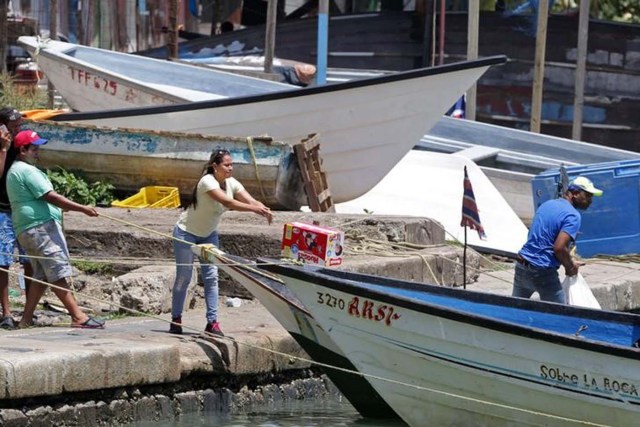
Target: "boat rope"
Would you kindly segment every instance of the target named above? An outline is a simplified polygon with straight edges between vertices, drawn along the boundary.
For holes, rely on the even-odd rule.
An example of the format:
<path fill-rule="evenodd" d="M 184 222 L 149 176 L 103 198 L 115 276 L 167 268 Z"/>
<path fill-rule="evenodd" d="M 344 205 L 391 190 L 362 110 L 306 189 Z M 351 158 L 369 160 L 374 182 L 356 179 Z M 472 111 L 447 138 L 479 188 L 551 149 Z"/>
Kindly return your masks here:
<path fill-rule="evenodd" d="M 258 164 L 254 149 L 253 142 L 253 137 L 249 136 L 246 139 L 251 156 L 255 171 L 257 181 L 264 203 L 268 202 L 266 196 L 264 189 L 262 181 L 260 177 L 259 172 Z"/>
<path fill-rule="evenodd" d="M 472 248 L 468 247 L 469 250 L 479 257 L 488 265 L 490 265 L 493 271 L 503 271 L 510 268 L 510 264 L 498 263 Z M 446 235 L 448 235 L 455 244 L 463 245 L 464 243 L 448 231 L 441 223 L 434 221 L 434 225 L 443 230 Z M 360 222 L 371 221 L 373 217 L 365 217 L 354 220 L 341 222 L 339 226 L 342 227 L 351 226 Z M 410 244 L 414 247 L 419 248 L 426 248 L 430 246 L 425 245 Z M 488 275 L 502 281 L 508 282 L 504 278 Z M 472 267 L 467 267 L 479 272 L 484 272 L 483 270 Z M 450 259 L 444 258 L 450 261 Z"/>
<path fill-rule="evenodd" d="M 32 57 L 37 65 L 38 69 L 42 69 L 42 67 L 40 67 L 38 62 L 39 58 L 39 54 L 42 48 L 47 46 L 46 45 L 52 40 L 49 38 L 43 38 L 39 35 L 37 35 L 36 38 L 36 46 L 32 55 Z M 41 74 L 40 73 L 36 72 L 36 77 L 38 84 L 41 80 L 39 76 Z"/>
<path fill-rule="evenodd" d="M 422 391 L 468 402 L 476 403 L 496 408 L 506 409 L 512 411 L 529 414 L 584 426 L 607 427 L 606 425 L 568 418 L 552 414 L 515 407 L 509 405 L 476 398 L 418 385 L 357 371 L 319 362 L 303 357 L 294 355 L 256 344 L 237 340 L 229 336 L 218 336 L 214 334 L 202 331 L 196 327 L 181 322 L 183 328 L 200 334 L 205 338 L 197 337 L 185 338 L 194 341 L 202 341 L 209 342 L 219 340 L 229 341 L 237 346 L 244 346 L 285 358 L 290 362 L 295 361 L 341 372 L 411 388 Z M 106 303 L 119 309 L 135 315 L 161 321 L 172 325 L 171 321 L 156 315 L 129 308 L 85 293 L 79 293 L 85 298 L 100 302 Z M 31 277 L 31 281 L 55 289 L 69 291 L 69 289 Z M 19 274 L 1 267 L 0 270 L 12 275 Z M 243 264 L 233 263 L 238 266 L 247 267 Z"/>
<path fill-rule="evenodd" d="M 203 332 L 198 328 L 185 324 L 180 325 L 185 329 L 200 333 L 205 341 L 216 340 L 227 340 L 232 342 L 237 346 L 241 345 L 261 351 L 265 351 L 278 356 L 285 357 L 289 361 L 294 360 L 329 369 L 336 370 L 351 374 L 412 388 L 430 393 L 437 394 L 464 401 L 477 403 L 497 408 L 509 410 L 586 426 L 604 426 L 604 425 L 526 409 L 458 394 L 383 377 L 352 370 L 314 361 L 304 357 L 297 356 L 255 344 L 239 341 L 229 336 L 220 337 L 211 333 Z M 85 298 L 104 303 L 135 315 L 149 318 L 171 324 L 171 321 L 159 316 L 126 307 L 110 301 L 84 293 L 77 292 Z M 100 216 L 165 237 L 191 245 L 194 244 L 164 233 L 104 214 L 100 213 Z M 247 268 L 264 276 L 282 281 L 268 273 L 256 269 L 251 265 L 237 263 L 224 256 L 219 256 L 231 265 L 243 268 Z M 69 289 L 31 277 L 24 277 L 33 281 L 48 287 L 65 291 L 70 291 Z M 0 267 L 0 270 L 12 275 L 18 275 L 18 273 Z M 195 342 L 203 338 L 192 337 Z"/>

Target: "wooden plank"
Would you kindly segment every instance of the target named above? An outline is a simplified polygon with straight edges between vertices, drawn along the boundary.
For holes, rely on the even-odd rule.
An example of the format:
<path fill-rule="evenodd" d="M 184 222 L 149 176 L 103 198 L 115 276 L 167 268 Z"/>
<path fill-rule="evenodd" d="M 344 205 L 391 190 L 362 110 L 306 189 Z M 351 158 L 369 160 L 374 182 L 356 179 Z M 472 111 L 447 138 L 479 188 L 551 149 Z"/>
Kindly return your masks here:
<path fill-rule="evenodd" d="M 479 22 L 480 8 L 479 2 L 473 1 L 469 3 L 468 9 L 467 54 L 467 60 L 476 60 L 478 57 Z M 476 108 L 477 86 L 475 82 L 469 89 L 466 94 L 466 107 L 465 118 L 469 120 L 475 121 L 476 117 Z"/>
<path fill-rule="evenodd" d="M 589 20 L 590 0 L 582 0 L 580 4 L 577 55 L 576 65 L 575 84 L 574 111 L 572 133 L 572 139 L 577 140 L 581 140 L 582 132 L 583 108 L 584 100 L 584 89 L 586 77 L 587 48 L 588 42 Z"/>
<path fill-rule="evenodd" d="M 534 63 L 534 75 L 532 99 L 532 109 L 530 123 L 530 132 L 540 133 L 544 74 L 546 43 L 549 0 L 540 0 L 538 9 L 535 58 Z"/>
<path fill-rule="evenodd" d="M 293 146 L 297 158 L 300 171 L 308 201 L 309 207 L 313 212 L 335 212 L 335 210 L 328 185 L 326 174 L 322 168 L 322 160 L 320 154 L 320 146 L 319 139 L 315 133 Z"/>

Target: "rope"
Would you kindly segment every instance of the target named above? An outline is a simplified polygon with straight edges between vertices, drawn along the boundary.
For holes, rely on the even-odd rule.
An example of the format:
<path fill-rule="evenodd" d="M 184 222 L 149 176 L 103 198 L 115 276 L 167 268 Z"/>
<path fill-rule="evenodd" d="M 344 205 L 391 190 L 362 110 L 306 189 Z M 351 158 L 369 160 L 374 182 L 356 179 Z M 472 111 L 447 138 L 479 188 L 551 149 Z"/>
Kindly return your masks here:
<path fill-rule="evenodd" d="M 220 336 L 206 332 L 186 324 L 181 324 L 182 328 L 201 334 L 207 338 L 227 340 L 235 344 L 266 352 L 292 360 L 363 377 L 382 381 L 452 398 L 485 405 L 534 415 L 583 425 L 605 427 L 604 425 L 538 412 L 489 401 L 456 394 L 428 387 L 421 386 L 361 372 L 339 367 L 286 353 L 259 345 L 241 341 L 229 336 Z M 125 307 L 106 300 L 79 292 L 83 297 L 100 302 L 104 302 L 135 315 L 161 321 L 172 325 L 174 323 L 158 316 Z M 36 279 L 30 278 L 34 282 L 53 288 L 71 292 L 69 289 Z M 264 275 L 264 272 L 256 270 L 247 265 L 235 263 L 222 256 L 229 264 L 252 270 Z M 0 267 L 0 271 L 13 275 L 19 274 Z M 190 339 L 196 342 L 202 340 L 206 342 L 208 340 L 196 337 Z"/>
<path fill-rule="evenodd" d="M 184 324 L 180 325 L 185 329 L 199 332 L 208 338 L 223 339 L 233 342 L 237 345 L 241 345 L 290 359 L 351 374 L 412 388 L 422 391 L 468 402 L 472 402 L 497 408 L 506 409 L 513 411 L 582 425 L 595 426 L 603 426 L 603 425 L 586 421 L 578 420 L 512 406 L 448 392 L 429 387 L 421 386 L 339 367 L 314 361 L 303 357 L 296 356 L 258 345 L 239 341 L 227 336 L 221 337 L 211 333 L 203 332 L 196 328 Z M 109 301 L 83 293 L 79 293 L 86 298 L 105 303 L 117 307 L 121 310 L 152 319 L 158 320 L 168 323 L 174 323 L 163 318 L 119 305 Z M 99 214 L 106 218 L 156 234 L 192 245 L 192 243 L 126 221 L 115 218 L 105 214 Z M 221 252 L 212 245 L 201 250 L 211 250 L 230 265 L 248 269 L 266 276 L 271 276 L 248 265 L 236 263 L 223 256 Z M 34 282 L 53 288 L 68 291 L 69 289 L 36 279 L 29 278 Z M 0 267 L 0 271 L 4 271 L 13 275 L 19 274 Z M 192 338 L 196 341 L 200 338 Z"/>
<path fill-rule="evenodd" d="M 262 195 L 263 200 L 266 204 L 267 198 L 263 186 L 263 184 L 259 174 L 258 164 L 253 145 L 253 137 L 247 137 L 246 139 L 251 156 L 255 171 L 256 177 L 260 191 Z"/>
<path fill-rule="evenodd" d="M 498 264 L 491 259 L 478 252 L 472 248 L 468 247 L 466 248 L 471 251 L 479 257 L 479 258 L 492 267 L 493 271 L 505 271 L 510 268 L 502 264 Z M 511 284 L 512 282 L 501 277 L 496 276 L 479 268 L 471 267 L 467 266 L 468 270 L 470 268 L 479 274 L 483 274 L 487 276 L 503 282 Z M 388 245 L 405 245 L 419 249 L 423 249 L 438 246 L 436 245 L 425 245 L 411 244 L 406 242 L 396 243 L 382 242 Z M 367 221 L 371 221 L 372 217 L 365 217 L 353 220 L 341 222 L 338 226 L 343 227 L 350 226 L 357 223 Z M 438 222 L 433 222 L 436 226 L 443 230 L 445 234 L 449 236 L 453 241 L 455 243 L 462 245 L 464 244 L 454 236 Z M 434 254 L 435 256 L 447 261 L 452 262 L 459 266 L 463 266 L 463 264 L 445 257 L 438 254 Z M 365 236 L 362 240 L 372 240 L 366 237 Z M 432 276 L 436 276 L 432 272 Z"/>
<path fill-rule="evenodd" d="M 39 55 L 41 48 L 45 47 L 50 41 L 52 39 L 48 38 L 41 38 L 38 34 L 36 37 L 36 47 L 32 56 L 39 68 L 39 69 L 43 69 L 38 64 Z M 36 76 L 37 82 L 40 82 L 39 73 L 36 73 Z"/>

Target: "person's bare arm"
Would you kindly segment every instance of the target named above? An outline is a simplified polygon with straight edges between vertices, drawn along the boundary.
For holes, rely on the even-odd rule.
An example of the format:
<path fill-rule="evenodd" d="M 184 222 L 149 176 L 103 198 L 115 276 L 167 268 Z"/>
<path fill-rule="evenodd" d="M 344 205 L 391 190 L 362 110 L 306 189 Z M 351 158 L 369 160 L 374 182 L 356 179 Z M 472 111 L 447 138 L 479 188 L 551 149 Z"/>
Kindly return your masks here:
<path fill-rule="evenodd" d="M 0 133 L 0 175 L 4 170 L 5 164 L 8 153 L 11 143 L 11 137 L 8 131 L 1 130 Z"/>
<path fill-rule="evenodd" d="M 579 264 L 575 262 L 571 256 L 569 249 L 569 244 L 571 243 L 572 239 L 570 235 L 563 231 L 561 231 L 558 235 L 554 243 L 553 251 L 556 257 L 565 268 L 565 274 L 568 276 L 575 276 L 578 272 Z"/>
<path fill-rule="evenodd" d="M 220 189 L 215 189 L 207 192 L 208 195 L 220 203 L 228 209 L 255 213 L 266 218 L 269 224 L 272 222 L 272 214 L 270 209 L 254 199 L 244 190 L 236 194 L 237 199 L 228 197 L 226 193 Z"/>
<path fill-rule="evenodd" d="M 80 212 L 88 216 L 95 217 L 99 215 L 96 209 L 90 206 L 83 205 L 72 201 L 52 190 L 41 197 L 43 200 L 56 206 L 66 211 L 75 211 Z"/>

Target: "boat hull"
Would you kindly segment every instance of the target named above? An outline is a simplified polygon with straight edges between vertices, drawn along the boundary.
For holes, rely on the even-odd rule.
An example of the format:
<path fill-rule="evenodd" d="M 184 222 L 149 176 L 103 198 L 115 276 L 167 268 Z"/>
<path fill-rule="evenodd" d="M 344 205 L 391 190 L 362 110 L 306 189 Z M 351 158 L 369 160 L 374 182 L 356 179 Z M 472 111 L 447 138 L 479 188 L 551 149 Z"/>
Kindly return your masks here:
<path fill-rule="evenodd" d="M 213 150 L 224 149 L 230 151 L 234 164 L 234 175 L 253 196 L 274 208 L 295 210 L 300 208 L 304 193 L 296 160 L 289 145 L 263 138 L 241 138 L 162 132 L 134 129 L 109 128 L 44 121 L 29 122 L 29 127 L 48 139 L 48 143 L 40 152 L 39 167 L 51 169 L 58 167 L 73 171 L 78 170 L 90 181 L 103 181 L 111 183 L 121 192 L 136 192 L 143 186 L 170 186 L 178 188 L 183 199 L 189 198 Z"/>
<path fill-rule="evenodd" d="M 619 325 L 622 335 L 628 335 L 628 345 L 600 345 L 589 340 L 590 328 L 597 329 L 599 311 L 577 309 L 542 303 L 543 307 L 522 314 L 512 310 L 504 323 L 487 319 L 506 309 L 497 304 L 483 307 L 485 311 L 477 315 L 469 297 L 460 303 L 442 303 L 447 294 L 442 293 L 429 304 L 421 304 L 407 294 L 407 298 L 396 298 L 396 291 L 383 284 L 385 279 L 381 278 L 371 287 L 358 285 L 363 275 L 343 276 L 345 280 L 334 280 L 333 274 L 308 273 L 297 267 L 265 266 L 269 270 L 277 272 L 307 307 L 318 322 L 351 361 L 395 411 L 411 426 L 440 425 L 478 425 L 489 426 L 597 424 L 623 426 L 634 424 L 640 412 L 638 389 L 640 385 L 640 351 L 632 346 L 638 337 L 637 316 L 625 315 L 626 322 Z M 545 313 L 555 318 L 547 319 L 553 332 L 542 332 L 531 316 L 545 317 Z M 557 333 L 562 327 L 556 323 L 563 321 L 576 326 L 575 333 Z M 519 298 L 495 297 L 503 300 L 503 306 L 519 306 Z M 598 331 L 604 336 L 610 332 L 606 326 Z M 526 318 L 538 327 L 528 327 Z M 563 312 L 572 311 L 576 314 L 563 316 Z"/>
<path fill-rule="evenodd" d="M 412 71 L 381 77 L 325 86 L 251 97 L 160 107 L 108 111 L 95 113 L 74 113 L 57 116 L 57 121 L 69 121 L 111 127 L 142 128 L 175 132 L 193 132 L 202 134 L 243 136 L 267 134 L 280 141 L 292 144 L 298 143 L 310 133 L 319 132 L 320 150 L 333 201 L 337 203 L 353 199 L 367 192 L 400 160 L 439 119 L 444 111 L 491 65 L 501 63 L 505 58 L 495 57 L 472 62 Z"/>
<path fill-rule="evenodd" d="M 291 335 L 311 358 L 314 361 L 320 364 L 322 369 L 341 392 L 363 417 L 386 419 L 399 417 L 361 375 L 350 373 L 356 370 L 352 363 L 344 356 L 329 337 L 297 299 L 281 282 L 257 270 L 255 264 L 241 258 L 223 254 L 219 251 L 200 246 L 193 246 L 194 253 L 216 264 L 220 269 L 246 288 L 278 321 Z"/>

